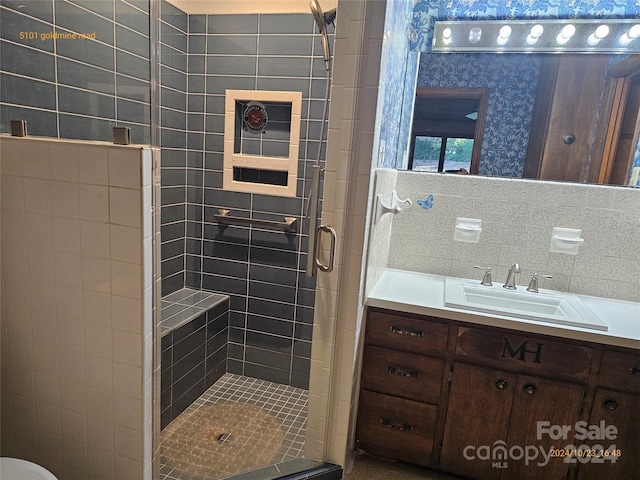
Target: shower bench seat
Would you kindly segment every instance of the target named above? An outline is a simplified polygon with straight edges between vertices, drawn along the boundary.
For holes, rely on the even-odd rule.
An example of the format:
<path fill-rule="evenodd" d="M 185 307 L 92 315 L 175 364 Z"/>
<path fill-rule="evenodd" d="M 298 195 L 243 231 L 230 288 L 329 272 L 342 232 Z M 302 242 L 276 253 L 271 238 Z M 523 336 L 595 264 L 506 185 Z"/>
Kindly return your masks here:
<path fill-rule="evenodd" d="M 221 377 L 226 371 L 228 329 L 229 321 L 229 296 L 187 288 L 183 288 L 162 298 L 161 309 L 161 429 L 167 425 Z"/>

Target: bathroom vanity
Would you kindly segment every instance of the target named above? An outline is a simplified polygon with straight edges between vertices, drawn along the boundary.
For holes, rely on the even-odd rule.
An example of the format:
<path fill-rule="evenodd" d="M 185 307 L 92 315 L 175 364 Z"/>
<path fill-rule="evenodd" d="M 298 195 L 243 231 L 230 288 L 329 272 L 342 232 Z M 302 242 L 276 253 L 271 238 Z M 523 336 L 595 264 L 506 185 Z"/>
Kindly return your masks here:
<path fill-rule="evenodd" d="M 491 315 L 444 307 L 444 277 L 387 270 L 369 296 L 356 439 L 358 448 L 373 454 L 436 468 L 478 479 L 560 479 L 633 478 L 640 469 L 640 453 L 637 448 L 640 426 L 640 306 L 636 303 L 584 298 L 585 303 L 607 322 L 607 332 L 590 329 Z"/>

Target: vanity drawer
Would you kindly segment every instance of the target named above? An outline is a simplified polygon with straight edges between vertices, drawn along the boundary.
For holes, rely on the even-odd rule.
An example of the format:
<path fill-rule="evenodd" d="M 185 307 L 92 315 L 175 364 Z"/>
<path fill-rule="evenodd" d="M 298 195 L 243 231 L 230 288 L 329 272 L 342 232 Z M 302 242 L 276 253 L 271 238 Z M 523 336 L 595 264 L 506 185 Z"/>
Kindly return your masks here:
<path fill-rule="evenodd" d="M 449 328 L 447 324 L 415 317 L 395 314 L 373 310 L 369 310 L 366 332 L 366 343 L 414 353 L 427 353 L 435 351 L 445 352 Z"/>
<path fill-rule="evenodd" d="M 640 391 L 640 353 L 631 353 L 608 350 L 604 350 L 603 352 L 599 378 L 599 383 L 616 388 L 636 391 Z"/>
<path fill-rule="evenodd" d="M 364 355 L 364 364 L 362 374 L 362 388 L 391 395 L 428 403 L 437 404 L 439 400 L 443 376 L 444 361 L 440 359 L 405 353 L 367 345 Z"/>
<path fill-rule="evenodd" d="M 367 391 L 361 391 L 358 413 L 357 436 L 358 447 L 370 453 L 425 465 L 429 465 L 434 442 L 434 433 L 437 410 L 436 406 L 426 404 Z"/>
<path fill-rule="evenodd" d="M 589 376 L 593 353 L 593 348 L 576 344 L 553 341 L 546 337 L 531 335 L 521 335 L 513 331 L 498 329 L 493 330 L 465 327 L 458 327 L 456 350 L 457 354 L 479 359 L 492 361 L 498 364 L 515 366 L 534 372 L 569 374 L 584 377 Z"/>

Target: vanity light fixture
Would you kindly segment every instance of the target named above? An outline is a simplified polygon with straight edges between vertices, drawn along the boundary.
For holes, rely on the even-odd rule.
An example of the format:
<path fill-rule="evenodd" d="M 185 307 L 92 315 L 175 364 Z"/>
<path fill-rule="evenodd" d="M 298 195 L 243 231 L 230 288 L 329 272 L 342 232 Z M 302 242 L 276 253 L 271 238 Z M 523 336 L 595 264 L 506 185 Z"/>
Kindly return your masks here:
<path fill-rule="evenodd" d="M 503 46 L 507 43 L 512 32 L 512 28 L 508 25 L 504 25 L 504 26 L 500 28 L 498 38 L 497 36 L 497 41 L 498 45 Z"/>
<path fill-rule="evenodd" d="M 560 20 L 486 20 L 435 21 L 432 51 L 441 53 L 452 52 L 495 52 L 497 47 L 500 52 L 547 52 L 554 53 L 567 52 L 640 53 L 640 22 L 636 19 L 582 19 Z"/>

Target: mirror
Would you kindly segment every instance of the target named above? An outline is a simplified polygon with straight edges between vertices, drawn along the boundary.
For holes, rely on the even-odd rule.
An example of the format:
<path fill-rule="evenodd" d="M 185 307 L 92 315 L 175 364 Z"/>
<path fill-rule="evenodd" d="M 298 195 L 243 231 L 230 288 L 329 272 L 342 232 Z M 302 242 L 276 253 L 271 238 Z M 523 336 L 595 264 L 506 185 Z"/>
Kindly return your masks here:
<path fill-rule="evenodd" d="M 640 128 L 640 55 L 561 53 L 422 53 L 420 57 L 411 145 L 423 129 L 419 123 L 420 89 L 488 89 L 489 95 L 485 116 L 475 120 L 484 122 L 476 171 L 480 175 L 622 185 L 637 185 L 640 162 L 637 145 Z M 409 162 L 411 166 L 413 156 L 411 151 Z"/>

